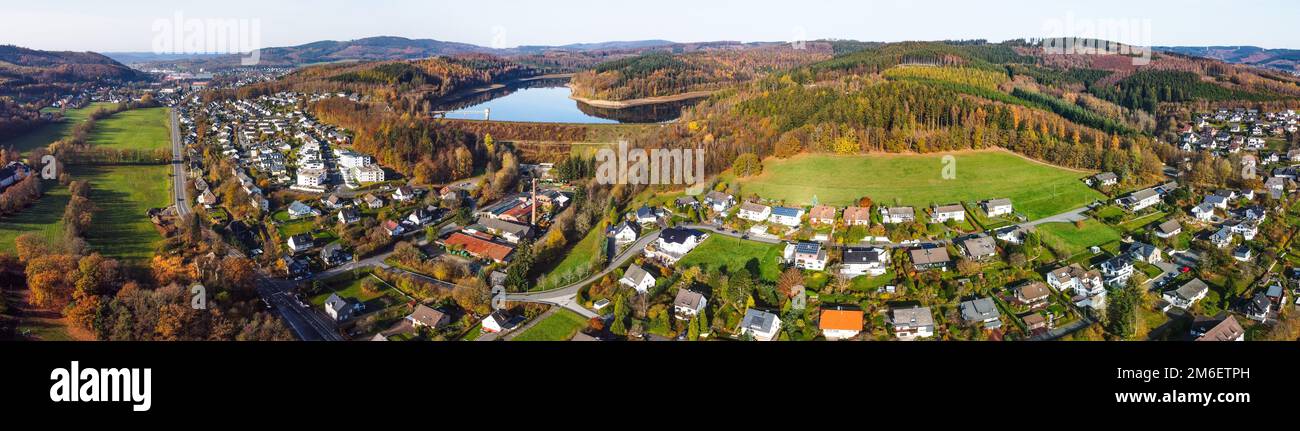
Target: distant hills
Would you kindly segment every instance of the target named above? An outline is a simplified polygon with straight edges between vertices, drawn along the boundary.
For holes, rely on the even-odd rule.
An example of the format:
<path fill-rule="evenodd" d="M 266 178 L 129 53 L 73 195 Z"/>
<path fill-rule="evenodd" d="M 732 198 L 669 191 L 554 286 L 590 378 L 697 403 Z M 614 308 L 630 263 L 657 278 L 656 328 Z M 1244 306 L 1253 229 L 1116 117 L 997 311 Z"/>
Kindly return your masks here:
<path fill-rule="evenodd" d="M 1219 60 L 1230 63 L 1247 65 L 1268 68 L 1293 73 L 1300 73 L 1300 50 L 1292 49 L 1269 49 L 1253 46 L 1217 46 L 1199 47 L 1177 46 L 1175 47 L 1155 47 L 1156 50 Z"/>
<path fill-rule="evenodd" d="M 145 74 L 130 68 L 106 56 L 91 52 L 49 51 L 36 50 L 9 45 L 0 45 L 0 83 L 12 85 L 61 82 L 59 83 L 105 80 L 133 81 L 148 78 Z"/>
<path fill-rule="evenodd" d="M 264 48 L 260 50 L 260 65 L 271 66 L 293 67 L 312 64 L 355 61 L 412 60 L 440 56 L 471 54 L 488 54 L 502 56 L 540 55 L 555 51 L 570 52 L 582 52 L 636 50 L 674 45 L 670 40 L 619 41 L 575 44 L 556 46 L 526 46 L 498 49 L 471 44 L 430 39 L 413 39 L 390 36 L 379 36 L 346 41 L 319 41 L 296 46 Z M 241 55 L 178 56 L 173 58 L 151 58 L 140 53 L 111 53 L 108 55 L 120 58 L 140 67 L 156 67 L 186 69 L 206 68 L 213 69 L 239 66 Z"/>

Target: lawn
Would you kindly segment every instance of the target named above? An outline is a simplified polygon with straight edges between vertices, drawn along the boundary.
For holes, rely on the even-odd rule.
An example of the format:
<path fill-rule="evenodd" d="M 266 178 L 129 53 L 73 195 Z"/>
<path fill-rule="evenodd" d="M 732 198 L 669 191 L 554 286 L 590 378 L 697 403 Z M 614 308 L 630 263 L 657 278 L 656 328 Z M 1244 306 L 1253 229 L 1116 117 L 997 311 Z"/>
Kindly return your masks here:
<path fill-rule="evenodd" d="M 587 325 L 587 321 L 575 313 L 564 309 L 558 309 L 548 317 L 532 326 L 511 340 L 516 341 L 566 341 L 573 337 L 580 330 Z"/>
<path fill-rule="evenodd" d="M 0 217 L 0 252 L 15 253 L 14 241 L 17 236 L 26 233 L 36 233 L 44 238 L 51 244 L 59 244 L 63 237 L 63 227 L 62 218 L 65 207 L 70 197 L 66 187 L 59 186 L 53 181 L 46 181 L 46 194 L 31 206 L 14 215 L 6 217 Z"/>
<path fill-rule="evenodd" d="M 782 246 L 757 242 L 716 234 L 712 234 L 701 244 L 678 262 L 677 266 L 683 268 L 699 266 L 708 271 L 724 268 L 730 273 L 747 268 L 752 259 L 757 265 L 757 274 L 765 281 L 776 281 L 780 276 L 781 271 L 779 263 L 783 250 Z"/>
<path fill-rule="evenodd" d="M 165 207 L 170 201 L 170 186 L 169 169 L 166 165 L 148 166 L 71 166 L 68 171 L 74 179 L 89 181 L 91 185 L 91 201 L 99 208 L 85 237 L 93 249 L 105 255 L 124 260 L 143 260 L 152 256 L 161 237 L 147 216 L 147 211 L 151 208 Z"/>
<path fill-rule="evenodd" d="M 89 117 L 90 113 L 98 109 L 110 107 L 114 104 L 101 102 L 92 104 L 80 109 L 71 109 L 66 112 L 63 121 L 43 125 L 25 134 L 0 142 L 0 146 L 5 148 L 12 147 L 21 153 L 25 153 L 33 149 L 44 147 L 62 138 L 77 124 Z M 46 109 L 45 112 L 55 112 L 58 110 Z"/>
<path fill-rule="evenodd" d="M 152 150 L 162 148 L 166 148 L 170 145 L 168 108 L 148 108 L 121 112 L 97 122 L 89 138 L 90 143 L 95 146 L 119 149 Z"/>
<path fill-rule="evenodd" d="M 1063 250 L 1073 255 L 1079 255 L 1092 246 L 1097 246 L 1119 240 L 1120 234 L 1108 225 L 1092 219 L 1088 219 L 1083 222 L 1082 228 L 1078 228 L 1072 223 L 1050 223 L 1041 225 L 1037 227 L 1040 233 L 1043 244 L 1047 245 L 1056 250 Z"/>
<path fill-rule="evenodd" d="M 345 276 L 339 281 L 326 283 L 326 290 L 308 299 L 313 306 L 322 307 L 331 294 L 337 293 L 340 297 L 365 304 L 365 311 L 377 311 L 405 301 L 404 295 L 372 274 L 367 275 L 354 280 L 348 280 Z M 367 279 L 373 281 L 378 288 L 377 292 L 372 293 L 363 291 L 362 286 Z"/>
<path fill-rule="evenodd" d="M 571 283 L 587 275 L 589 267 L 593 261 L 599 242 L 606 241 L 605 230 L 596 228 L 591 230 L 586 236 L 573 246 L 563 260 L 550 270 L 535 287 L 535 289 L 547 289 L 561 287 L 560 284 Z"/>
<path fill-rule="evenodd" d="M 858 155 L 848 156 L 821 154 L 800 155 L 787 159 L 767 159 L 761 175 L 737 180 L 744 195 L 756 194 L 767 199 L 783 200 L 788 204 L 811 204 L 814 200 L 827 205 L 846 206 L 867 195 L 879 204 L 924 206 L 962 201 L 973 202 L 993 198 L 1010 198 L 1018 212 L 1034 220 L 1080 207 L 1104 196 L 1083 184 L 1079 179 L 1087 174 L 1033 162 L 1006 151 L 990 150 L 954 153 L 955 179 L 946 180 L 942 176 L 945 154 L 903 155 Z"/>

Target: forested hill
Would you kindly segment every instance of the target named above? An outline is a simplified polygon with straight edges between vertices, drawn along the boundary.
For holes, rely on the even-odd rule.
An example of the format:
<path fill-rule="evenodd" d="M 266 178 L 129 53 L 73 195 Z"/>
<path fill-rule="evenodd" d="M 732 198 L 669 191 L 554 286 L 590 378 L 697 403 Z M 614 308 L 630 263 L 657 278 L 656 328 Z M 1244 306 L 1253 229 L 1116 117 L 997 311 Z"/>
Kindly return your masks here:
<path fill-rule="evenodd" d="M 1132 58 L 1118 55 L 1045 55 L 1041 49 L 1024 42 L 972 43 L 906 42 L 871 46 L 843 52 L 831 59 L 775 73 L 748 83 L 731 86 L 688 112 L 683 118 L 641 142 L 646 145 L 689 146 L 710 145 L 709 171 L 720 172 L 742 153 L 786 157 L 802 152 L 858 153 L 871 152 L 931 152 L 998 146 L 1062 166 L 1118 172 L 1123 177 L 1159 178 L 1161 162 L 1186 156 L 1168 143 L 1179 118 L 1170 114 L 1191 105 L 1238 104 L 1255 107 L 1295 104 L 1300 94 L 1295 78 L 1212 60 L 1157 53 L 1148 65 L 1135 65 Z"/>
<path fill-rule="evenodd" d="M 832 44 L 824 42 L 807 42 L 800 50 L 788 43 L 777 43 L 738 45 L 676 54 L 669 50 L 649 52 L 638 56 L 619 59 L 597 65 L 590 70 L 579 73 L 572 79 L 575 96 L 604 100 L 621 100 L 674 95 L 688 92 L 716 90 L 735 84 L 745 82 L 770 73 L 829 59 L 833 54 Z"/>
<path fill-rule="evenodd" d="M 1157 50 L 1213 59 L 1236 64 L 1240 64 L 1273 69 L 1292 74 L 1300 73 L 1300 50 L 1294 49 L 1269 49 L 1253 46 L 1219 46 L 1197 47 L 1179 46 L 1177 47 L 1154 47 Z"/>

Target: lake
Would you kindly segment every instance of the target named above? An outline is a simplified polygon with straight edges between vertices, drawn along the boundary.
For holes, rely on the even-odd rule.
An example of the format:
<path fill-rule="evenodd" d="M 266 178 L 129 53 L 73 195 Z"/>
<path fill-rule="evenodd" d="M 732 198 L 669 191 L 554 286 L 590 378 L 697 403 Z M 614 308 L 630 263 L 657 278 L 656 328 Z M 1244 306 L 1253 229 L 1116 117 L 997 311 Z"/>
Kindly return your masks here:
<path fill-rule="evenodd" d="M 655 123 L 671 121 L 679 117 L 683 108 L 695 104 L 698 100 L 648 105 L 619 109 L 608 109 L 598 108 L 570 99 L 571 90 L 560 83 L 551 81 L 523 86 L 517 86 L 496 90 L 460 100 L 438 109 L 452 111 L 481 111 L 477 112 L 448 112 L 445 118 L 472 120 L 484 120 L 483 109 L 490 109 L 490 119 L 498 121 L 557 123 L 611 124 L 618 123 Z"/>

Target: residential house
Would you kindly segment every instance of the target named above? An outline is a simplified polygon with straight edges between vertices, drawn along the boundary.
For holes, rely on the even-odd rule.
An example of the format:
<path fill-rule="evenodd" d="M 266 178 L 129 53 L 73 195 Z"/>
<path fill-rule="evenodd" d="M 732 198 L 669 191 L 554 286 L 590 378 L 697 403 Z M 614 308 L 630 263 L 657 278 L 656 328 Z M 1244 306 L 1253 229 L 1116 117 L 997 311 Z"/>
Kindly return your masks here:
<path fill-rule="evenodd" d="M 288 207 L 287 211 L 290 218 L 295 220 L 320 215 L 318 211 L 300 201 L 293 201 Z"/>
<path fill-rule="evenodd" d="M 13 161 L 0 168 L 0 192 L 24 179 L 31 175 L 32 171 L 31 166 L 21 162 Z"/>
<path fill-rule="evenodd" d="M 408 202 L 414 200 L 416 197 L 414 189 L 408 186 L 401 186 L 396 189 L 392 195 L 392 199 L 401 202 Z"/>
<path fill-rule="evenodd" d="M 679 319 L 684 320 L 689 320 L 705 309 L 707 305 L 707 299 L 701 293 L 688 289 L 683 288 L 678 291 L 673 303 L 675 316 Z"/>
<path fill-rule="evenodd" d="M 828 259 L 828 255 L 825 249 L 823 249 L 820 243 L 814 242 L 800 242 L 795 244 L 790 259 L 796 267 L 807 270 L 816 271 L 820 271 L 824 270 Z"/>
<path fill-rule="evenodd" d="M 1168 220 L 1156 226 L 1154 232 L 1157 237 L 1165 239 L 1171 238 L 1180 234 L 1182 230 L 1180 223 L 1175 220 Z"/>
<path fill-rule="evenodd" d="M 780 317 L 775 314 L 751 308 L 746 310 L 745 314 L 738 328 L 737 333 L 742 336 L 750 336 L 757 341 L 770 341 L 776 339 L 778 333 L 781 325 Z"/>
<path fill-rule="evenodd" d="M 1026 235 L 1029 233 L 1030 228 L 1018 225 L 1014 225 L 1004 227 L 994 230 L 994 236 L 999 240 L 1013 244 L 1022 244 Z"/>
<path fill-rule="evenodd" d="M 846 224 L 850 226 L 865 226 L 869 225 L 871 216 L 870 212 L 870 208 L 850 206 L 845 209 L 843 213 L 843 217 Z"/>
<path fill-rule="evenodd" d="M 384 207 L 385 203 L 382 199 L 372 194 L 367 193 L 363 198 L 364 203 L 371 209 L 378 209 Z"/>
<path fill-rule="evenodd" d="M 415 208 L 404 220 L 411 225 L 418 227 L 427 225 L 433 223 L 435 220 L 435 211 L 425 208 Z"/>
<path fill-rule="evenodd" d="M 1232 257 L 1236 260 L 1243 262 L 1249 261 L 1252 257 L 1252 249 L 1247 245 L 1243 244 L 1235 249 L 1232 254 Z"/>
<path fill-rule="evenodd" d="M 660 218 L 664 215 L 663 211 L 658 208 L 653 208 L 646 206 L 642 206 L 635 211 L 635 219 L 638 223 L 645 224 L 653 224 L 658 222 Z"/>
<path fill-rule="evenodd" d="M 897 338 L 902 341 L 911 341 L 920 338 L 926 338 L 934 336 L 934 321 L 932 312 L 929 307 L 921 307 L 914 306 L 903 308 L 895 308 L 890 311 L 889 321 Z"/>
<path fill-rule="evenodd" d="M 728 210 L 736 204 L 736 199 L 731 195 L 716 191 L 711 191 L 704 196 L 704 204 L 714 211 L 720 213 L 726 212 Z"/>
<path fill-rule="evenodd" d="M 1050 289 L 1042 282 L 1030 282 L 1020 286 L 1015 289 L 1015 299 L 1021 304 L 1030 308 L 1038 308 L 1046 305 L 1050 296 Z"/>
<path fill-rule="evenodd" d="M 796 227 L 800 225 L 804 211 L 800 208 L 780 207 L 773 208 L 768 220 L 775 223 L 791 227 Z"/>
<path fill-rule="evenodd" d="M 1115 186 L 1118 182 L 1118 177 L 1115 173 L 1111 172 L 1102 172 L 1092 177 L 1093 182 L 1097 185 L 1102 186 Z"/>
<path fill-rule="evenodd" d="M 737 215 L 741 219 L 757 222 L 761 222 L 766 220 L 772 215 L 772 210 L 770 207 L 750 202 L 742 203 Z"/>
<path fill-rule="evenodd" d="M 1013 206 L 1010 199 L 1000 198 L 985 201 L 981 203 L 983 209 L 988 216 L 991 217 L 1013 214 Z"/>
<path fill-rule="evenodd" d="M 497 333 L 514 329 L 523 320 L 518 316 L 513 316 L 502 310 L 497 310 L 493 312 L 481 322 L 481 328 L 484 332 Z"/>
<path fill-rule="evenodd" d="M 360 220 L 360 212 L 353 208 L 345 208 L 339 211 L 338 216 L 339 223 L 346 225 L 354 223 Z"/>
<path fill-rule="evenodd" d="M 1163 293 L 1162 297 L 1173 306 L 1178 308 L 1187 309 L 1205 297 L 1209 289 L 1207 284 L 1198 278 L 1190 281 L 1178 288 Z"/>
<path fill-rule="evenodd" d="M 1209 203 L 1203 203 L 1193 208 L 1191 212 L 1197 220 L 1205 222 L 1211 222 L 1214 220 L 1215 212 L 1215 207 Z"/>
<path fill-rule="evenodd" d="M 1135 268 L 1131 256 L 1125 255 L 1120 255 L 1104 261 L 1101 265 L 1101 272 L 1105 279 L 1105 281 L 1108 285 L 1121 287 L 1124 286 L 1134 273 Z"/>
<path fill-rule="evenodd" d="M 210 209 L 214 205 L 218 203 L 218 200 L 215 194 L 214 194 L 209 190 L 204 190 L 197 199 L 197 203 L 205 207 Z"/>
<path fill-rule="evenodd" d="M 397 221 L 393 220 L 386 220 L 381 225 L 382 229 L 391 237 L 396 237 L 401 235 L 405 233 L 406 231 L 405 227 Z"/>
<path fill-rule="evenodd" d="M 354 180 L 359 183 L 373 183 L 385 181 L 385 173 L 383 169 L 376 165 L 367 165 L 351 168 L 349 172 Z"/>
<path fill-rule="evenodd" d="M 1231 245 L 1233 237 L 1232 228 L 1231 226 L 1224 226 L 1209 237 L 1209 241 L 1218 248 L 1223 248 Z"/>
<path fill-rule="evenodd" d="M 823 205 L 819 205 L 813 207 L 809 212 L 809 221 L 814 224 L 826 225 L 830 225 L 834 224 L 836 217 L 837 209 L 834 207 Z"/>
<path fill-rule="evenodd" d="M 1001 328 L 1000 314 L 992 298 L 978 298 L 978 299 L 961 302 L 959 305 L 960 314 L 963 320 L 968 324 L 982 324 L 984 328 L 989 329 Z"/>
<path fill-rule="evenodd" d="M 826 339 L 831 340 L 841 340 L 856 337 L 864 327 L 864 314 L 862 310 L 836 306 L 832 308 L 823 308 L 820 315 L 819 328 Z"/>
<path fill-rule="evenodd" d="M 322 199 L 322 203 L 326 208 L 333 209 L 339 209 L 343 207 L 346 203 L 346 201 L 335 193 L 332 193 Z"/>
<path fill-rule="evenodd" d="M 342 244 L 337 242 L 336 242 L 325 245 L 320 252 L 320 257 L 326 266 L 331 267 L 337 266 L 346 262 L 352 258 L 351 254 L 344 250 Z"/>
<path fill-rule="evenodd" d="M 1155 205 L 1160 202 L 1160 195 L 1153 188 L 1148 188 L 1131 193 L 1124 197 L 1117 199 L 1116 203 L 1120 206 L 1131 212 L 1139 211 Z"/>
<path fill-rule="evenodd" d="M 1258 233 L 1258 221 L 1240 221 L 1228 224 L 1233 234 L 1237 234 L 1242 235 L 1243 239 L 1250 242 Z"/>
<path fill-rule="evenodd" d="M 890 257 L 888 251 L 881 248 L 874 248 L 848 247 L 843 250 L 842 263 L 840 270 L 841 274 L 848 277 L 854 277 L 863 275 L 878 276 L 887 273 Z"/>
<path fill-rule="evenodd" d="M 915 213 L 915 209 L 911 207 L 881 207 L 880 211 L 882 223 L 891 224 L 895 224 L 908 223 L 916 221 Z"/>
<path fill-rule="evenodd" d="M 1087 270 L 1077 263 L 1050 271 L 1046 274 L 1045 278 L 1048 285 L 1062 292 L 1071 291 L 1076 295 L 1075 304 L 1097 297 L 1104 297 L 1106 291 L 1100 272 L 1093 270 Z"/>
<path fill-rule="evenodd" d="M 443 312 L 422 304 L 417 304 L 411 314 L 406 317 L 414 326 L 435 329 L 449 323 L 451 319 Z"/>
<path fill-rule="evenodd" d="M 312 236 L 306 233 L 302 233 L 291 236 L 287 241 L 287 245 L 290 251 L 295 254 L 303 252 L 314 246 L 314 242 Z"/>
<path fill-rule="evenodd" d="M 350 319 L 354 310 L 354 304 L 350 301 L 343 298 L 336 294 L 331 294 L 324 303 L 326 314 L 336 322 L 342 322 Z"/>
<path fill-rule="evenodd" d="M 673 264 L 700 244 L 708 235 L 698 230 L 678 228 L 669 228 L 662 231 L 653 249 L 649 248 L 645 249 L 645 256 L 653 258 L 657 258 L 669 264 Z"/>
<path fill-rule="evenodd" d="M 624 221 L 609 228 L 607 234 L 614 239 L 616 245 L 620 246 L 632 243 L 636 241 L 640 235 L 641 229 L 639 224 L 628 221 Z"/>
<path fill-rule="evenodd" d="M 299 168 L 297 171 L 297 185 L 302 187 L 317 188 L 324 186 L 327 180 L 327 171 L 322 168 Z"/>
<path fill-rule="evenodd" d="M 1149 244 L 1138 242 L 1134 242 L 1128 246 L 1128 253 L 1139 261 L 1152 264 L 1163 261 L 1162 254 L 1159 248 Z"/>
<path fill-rule="evenodd" d="M 634 264 L 628 267 L 623 276 L 619 279 L 619 283 L 632 288 L 639 293 L 644 294 L 655 285 L 655 278 L 641 267 Z"/>
<path fill-rule="evenodd" d="M 1207 318 L 1197 317 L 1194 321 L 1189 332 L 1195 341 L 1244 341 L 1245 330 L 1234 317 L 1225 313 L 1216 318 Z"/>
<path fill-rule="evenodd" d="M 1209 205 L 1215 208 L 1222 209 L 1227 209 L 1230 200 L 1228 197 L 1217 195 L 1208 195 L 1203 198 L 1202 205 Z"/>
<path fill-rule="evenodd" d="M 1022 318 L 1026 331 L 1032 332 L 1037 331 L 1044 330 L 1049 328 L 1049 321 L 1040 313 L 1033 313 Z"/>
<path fill-rule="evenodd" d="M 958 242 L 968 258 L 978 260 L 986 259 L 996 255 L 996 244 L 992 237 L 984 234 L 979 234 L 966 237 Z"/>
<path fill-rule="evenodd" d="M 957 221 L 965 221 L 965 209 L 959 204 L 951 204 L 949 205 L 936 206 L 933 210 L 931 218 L 931 223 L 944 223 L 950 220 Z"/>
<path fill-rule="evenodd" d="M 1264 292 L 1258 292 L 1241 305 L 1241 310 L 1244 315 L 1251 319 L 1259 321 L 1267 321 L 1272 310 L 1273 303 Z"/>
<path fill-rule="evenodd" d="M 947 249 L 939 246 L 934 248 L 918 248 L 910 250 L 909 252 L 913 265 L 917 270 L 940 269 L 946 271 L 951 262 Z"/>

